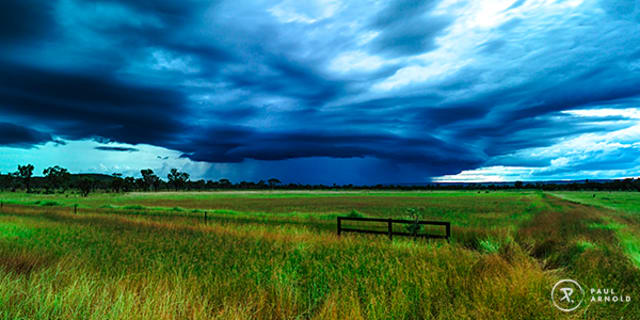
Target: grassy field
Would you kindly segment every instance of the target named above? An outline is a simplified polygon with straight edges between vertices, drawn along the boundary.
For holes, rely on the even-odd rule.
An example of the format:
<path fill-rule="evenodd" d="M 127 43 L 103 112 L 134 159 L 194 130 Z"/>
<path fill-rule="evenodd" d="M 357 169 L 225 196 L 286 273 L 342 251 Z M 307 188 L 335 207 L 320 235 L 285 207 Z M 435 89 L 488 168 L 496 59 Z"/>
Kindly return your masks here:
<path fill-rule="evenodd" d="M 606 224 L 592 227 L 611 229 L 617 234 L 618 241 L 626 253 L 639 268 L 640 266 L 640 193 L 636 192 L 601 192 L 597 193 L 591 192 L 560 192 L 553 195 L 575 203 L 587 204 L 595 207 L 614 210 L 605 218 Z"/>
<path fill-rule="evenodd" d="M 640 194 L 637 192 L 590 192 L 585 191 L 581 192 L 558 192 L 552 193 L 552 195 L 571 201 L 590 205 L 605 208 L 631 213 L 640 213 Z"/>
<path fill-rule="evenodd" d="M 640 220 L 633 204 L 618 207 L 592 201 L 610 193 L 569 193 L 547 194 L 539 192 L 220 192 L 97 194 L 84 198 L 74 195 L 0 194 L 0 319 L 398 319 L 631 319 L 640 317 L 640 306 L 637 302 L 640 275 L 637 240 L 640 236 Z M 406 217 L 408 208 L 422 209 L 423 218 L 452 222 L 452 242 L 349 235 L 338 237 L 335 233 L 335 216 L 351 214 L 374 217 Z M 559 279 L 574 278 L 587 287 L 613 288 L 634 298 L 629 304 L 588 303 L 573 313 L 564 313 L 551 306 L 550 289 Z M 640 196 L 630 193 L 619 194 L 629 203 L 639 203 Z M 208 221 L 202 219 L 206 210 Z"/>

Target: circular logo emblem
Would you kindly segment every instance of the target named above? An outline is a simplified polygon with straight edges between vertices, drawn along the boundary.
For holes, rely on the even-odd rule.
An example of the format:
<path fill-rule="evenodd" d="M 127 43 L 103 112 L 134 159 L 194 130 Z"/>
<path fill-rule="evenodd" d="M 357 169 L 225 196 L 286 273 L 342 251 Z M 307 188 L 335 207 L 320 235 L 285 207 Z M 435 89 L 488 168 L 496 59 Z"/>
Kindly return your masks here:
<path fill-rule="evenodd" d="M 582 287 L 574 280 L 569 279 L 565 279 L 557 282 L 554 286 L 551 292 L 551 298 L 553 303 L 555 307 L 562 311 L 566 312 L 570 312 L 576 310 L 581 304 L 585 297 L 585 293 Z"/>

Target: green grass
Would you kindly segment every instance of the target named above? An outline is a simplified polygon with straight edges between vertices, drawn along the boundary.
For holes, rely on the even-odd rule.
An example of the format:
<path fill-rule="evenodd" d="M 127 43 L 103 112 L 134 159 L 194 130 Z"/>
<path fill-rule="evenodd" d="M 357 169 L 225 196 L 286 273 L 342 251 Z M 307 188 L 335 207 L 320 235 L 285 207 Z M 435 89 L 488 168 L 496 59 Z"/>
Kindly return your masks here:
<path fill-rule="evenodd" d="M 572 192 L 567 191 L 563 192 L 555 192 L 551 194 L 567 200 L 585 204 L 633 213 L 640 213 L 640 192 L 596 192 L 590 191 Z"/>
<path fill-rule="evenodd" d="M 594 304 L 568 315 L 552 307 L 549 296 L 552 285 L 561 278 L 574 278 L 587 286 L 611 287 L 632 294 L 640 285 L 640 272 L 626 255 L 635 244 L 621 241 L 619 232 L 634 232 L 634 224 L 605 210 L 569 203 L 538 192 L 508 192 L 481 194 L 473 192 L 418 192 L 263 193 L 95 194 L 83 199 L 72 195 L 0 194 L 5 205 L 0 215 L 0 319 L 461 319 L 499 319 L 634 318 L 640 315 L 640 305 L 617 306 Z M 423 208 L 427 219 L 452 221 L 452 243 L 439 240 L 388 239 L 379 236 L 335 235 L 335 216 L 344 215 L 383 217 L 404 217 L 408 207 Z M 81 211 L 74 215 L 72 205 L 79 203 Z M 203 222 L 204 210 L 208 215 L 208 223 Z M 43 206 L 48 201 L 58 204 Z"/>
<path fill-rule="evenodd" d="M 640 192 L 560 192 L 554 194 L 564 199 L 597 207 L 605 208 L 614 210 L 614 212 L 610 212 L 609 216 L 605 218 L 605 223 L 591 226 L 594 228 L 603 228 L 613 230 L 616 234 L 621 247 L 626 254 L 636 266 L 640 267 Z"/>

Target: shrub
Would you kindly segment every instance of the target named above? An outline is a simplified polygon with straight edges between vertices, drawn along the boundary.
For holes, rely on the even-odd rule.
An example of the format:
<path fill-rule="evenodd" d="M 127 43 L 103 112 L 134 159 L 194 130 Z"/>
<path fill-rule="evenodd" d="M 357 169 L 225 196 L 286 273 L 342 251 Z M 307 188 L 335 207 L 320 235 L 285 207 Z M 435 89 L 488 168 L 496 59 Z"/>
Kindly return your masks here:
<path fill-rule="evenodd" d="M 418 209 L 414 208 L 407 208 L 406 211 L 410 219 L 414 221 L 414 223 L 413 224 L 409 224 L 404 226 L 405 230 L 409 233 L 416 234 L 422 232 L 424 228 L 424 226 L 420 224 L 418 224 L 418 222 L 424 215 L 424 211 L 422 208 Z"/>
<path fill-rule="evenodd" d="M 361 213 L 354 209 L 347 215 L 347 217 L 354 218 L 361 218 L 365 217 L 365 215 Z"/>

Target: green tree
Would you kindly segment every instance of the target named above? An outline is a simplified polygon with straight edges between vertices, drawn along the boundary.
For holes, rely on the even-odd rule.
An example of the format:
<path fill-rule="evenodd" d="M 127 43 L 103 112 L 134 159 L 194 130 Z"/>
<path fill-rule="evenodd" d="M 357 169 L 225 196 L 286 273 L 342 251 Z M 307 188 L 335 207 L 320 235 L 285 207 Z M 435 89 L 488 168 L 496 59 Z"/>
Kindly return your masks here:
<path fill-rule="evenodd" d="M 149 169 L 145 169 L 141 170 L 142 179 L 144 183 L 144 187 L 145 191 L 149 191 L 153 186 L 156 192 L 159 186 L 159 182 L 160 178 L 156 175 L 154 174 L 153 170 Z"/>
<path fill-rule="evenodd" d="M 280 184 L 282 182 L 278 179 L 276 178 L 272 178 L 267 181 L 270 187 L 273 188 L 275 186 Z"/>
<path fill-rule="evenodd" d="M 124 192 L 128 192 L 132 190 L 135 186 L 135 179 L 132 177 L 125 177 L 123 180 L 123 190 Z"/>
<path fill-rule="evenodd" d="M 8 189 L 12 187 L 13 182 L 13 178 L 12 174 L 9 173 L 5 175 L 0 174 L 0 190 L 5 191 L 3 190 Z"/>
<path fill-rule="evenodd" d="M 185 172 L 181 172 L 177 169 L 173 167 L 167 177 L 170 184 L 174 186 L 175 190 L 178 191 L 178 189 L 183 188 L 188 183 L 190 176 L 189 174 Z"/>
<path fill-rule="evenodd" d="M 20 178 L 24 184 L 26 189 L 27 189 L 27 193 L 31 192 L 30 186 L 31 188 L 31 179 L 33 174 L 34 166 L 30 164 L 28 164 L 23 166 L 19 165 L 18 166 L 18 174 Z"/>
<path fill-rule="evenodd" d="M 19 173 L 17 172 L 13 172 L 15 173 L 8 173 L 7 175 L 7 179 L 8 185 L 13 193 L 14 193 L 19 186 Z"/>
<path fill-rule="evenodd" d="M 112 174 L 111 187 L 112 191 L 118 193 L 123 189 L 124 189 L 124 180 L 121 173 L 114 173 Z"/>
<path fill-rule="evenodd" d="M 86 178 L 83 178 L 78 184 L 78 188 L 80 191 L 83 197 L 87 197 L 91 191 L 93 187 L 94 182 L 90 179 Z"/>
<path fill-rule="evenodd" d="M 227 188 L 231 186 L 232 185 L 229 179 L 223 178 L 218 181 L 218 182 L 221 188 Z"/>
<path fill-rule="evenodd" d="M 45 177 L 46 184 L 45 187 L 47 190 L 51 189 L 55 190 L 61 187 L 65 189 L 67 184 L 70 179 L 70 174 L 67 169 L 61 167 L 57 166 L 47 168 L 43 170 L 43 174 Z"/>

